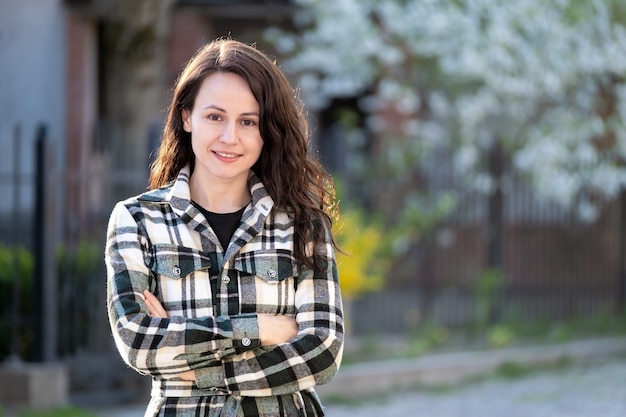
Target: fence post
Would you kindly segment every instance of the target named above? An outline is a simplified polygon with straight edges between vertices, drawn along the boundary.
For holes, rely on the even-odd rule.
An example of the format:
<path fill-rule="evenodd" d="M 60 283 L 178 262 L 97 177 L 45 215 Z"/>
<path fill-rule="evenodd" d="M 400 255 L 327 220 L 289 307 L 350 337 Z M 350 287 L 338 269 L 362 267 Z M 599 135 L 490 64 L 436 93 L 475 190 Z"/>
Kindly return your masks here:
<path fill-rule="evenodd" d="M 622 314 L 626 312 L 626 189 L 622 189 L 619 200 L 620 214 L 620 221 L 619 240 L 620 244 L 619 261 L 618 290 L 616 308 L 618 314 Z"/>
<path fill-rule="evenodd" d="M 498 140 L 495 140 L 490 149 L 488 162 L 489 172 L 495 184 L 495 188 L 490 195 L 488 203 L 487 236 L 487 254 L 488 268 L 497 271 L 501 274 L 504 265 L 503 260 L 504 224 L 504 199 L 503 190 L 504 158 L 502 146 Z M 500 289 L 496 294 L 496 298 L 488 314 L 488 319 L 490 323 L 494 323 L 498 321 L 502 302 L 501 298 L 502 294 Z"/>
<path fill-rule="evenodd" d="M 18 246 L 16 242 L 13 249 L 14 253 L 13 266 L 13 298 L 11 316 L 11 354 L 7 360 L 8 362 L 17 363 L 22 362 L 20 337 L 22 320 L 21 317 L 21 280 L 18 262 Z M 13 189 L 12 229 L 14 239 L 19 233 L 20 220 L 19 216 L 20 212 L 20 163 L 21 157 L 20 153 L 21 135 L 21 130 L 19 125 L 14 126 L 13 149 L 13 181 L 12 185 Z"/>
<path fill-rule="evenodd" d="M 52 176 L 51 154 L 46 139 L 46 127 L 40 124 L 37 128 L 35 146 L 35 173 L 33 230 L 33 247 L 35 266 L 33 281 L 34 310 L 33 325 L 35 332 L 33 362 L 47 362 L 41 363 L 15 362 L 5 367 L 0 367 L 0 404 L 9 408 L 48 409 L 63 406 L 68 403 L 69 377 L 66 367 L 62 364 L 51 363 L 55 356 L 56 342 L 56 301 L 55 290 L 56 276 L 54 242 L 54 192 L 49 192 Z"/>
<path fill-rule="evenodd" d="M 57 299 L 56 290 L 56 275 L 54 233 L 55 217 L 54 219 L 55 203 L 54 194 L 51 190 L 50 183 L 53 170 L 51 155 L 47 138 L 47 127 L 41 123 L 37 129 L 35 147 L 35 198 L 34 221 L 34 255 L 35 261 L 33 289 L 34 296 L 35 347 L 34 362 L 51 362 L 56 356 L 57 337 L 56 306 Z"/>
<path fill-rule="evenodd" d="M 502 180 L 504 167 L 503 166 L 503 157 L 500 143 L 496 141 L 491 148 L 489 158 L 489 172 L 495 184 L 495 188 L 492 192 L 489 198 L 488 209 L 488 267 L 500 269 L 503 264 L 502 254 L 503 236 L 503 199 Z"/>

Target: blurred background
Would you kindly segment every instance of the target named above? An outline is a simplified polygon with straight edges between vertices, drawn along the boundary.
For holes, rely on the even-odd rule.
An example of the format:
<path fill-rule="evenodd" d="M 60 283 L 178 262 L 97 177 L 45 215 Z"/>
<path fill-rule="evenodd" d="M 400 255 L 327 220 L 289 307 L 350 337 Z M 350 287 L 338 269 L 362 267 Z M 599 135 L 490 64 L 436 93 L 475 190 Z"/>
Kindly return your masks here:
<path fill-rule="evenodd" d="M 342 214 L 335 231 L 342 249 L 353 256 L 339 256 L 340 279 L 345 300 L 349 335 L 344 363 L 466 349 L 498 349 L 625 334 L 626 325 L 626 3 L 618 0 L 467 0 L 341 0 L 330 2 L 311 0 L 0 0 L 0 335 L 0 360 L 4 363 L 60 363 L 67 369 L 69 390 L 74 398 L 90 401 L 90 394 L 107 392 L 120 402 L 147 396 L 149 381 L 129 371 L 116 354 L 106 318 L 103 254 L 106 222 L 115 202 L 146 190 L 149 164 L 158 143 L 171 87 L 183 65 L 201 45 L 218 37 L 230 37 L 251 44 L 274 58 L 292 81 L 306 109 L 312 133 L 312 148 L 336 180 Z"/>

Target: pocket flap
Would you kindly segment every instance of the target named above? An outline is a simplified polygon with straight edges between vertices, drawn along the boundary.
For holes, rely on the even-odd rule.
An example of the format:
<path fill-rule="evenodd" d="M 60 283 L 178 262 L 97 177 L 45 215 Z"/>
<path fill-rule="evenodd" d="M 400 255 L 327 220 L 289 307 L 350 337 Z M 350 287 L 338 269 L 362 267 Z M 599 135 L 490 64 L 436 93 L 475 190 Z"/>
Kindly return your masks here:
<path fill-rule="evenodd" d="M 234 269 L 238 270 L 244 273 L 257 276 L 268 282 L 278 282 L 290 277 L 296 276 L 297 270 L 294 260 L 290 251 L 271 250 L 273 251 L 258 251 L 240 254 L 237 258 L 234 259 L 233 265 Z"/>
<path fill-rule="evenodd" d="M 148 267 L 156 273 L 174 279 L 179 279 L 188 275 L 193 272 L 211 268 L 211 259 L 201 251 L 193 248 L 167 244 L 154 244 L 149 256 L 145 260 Z"/>

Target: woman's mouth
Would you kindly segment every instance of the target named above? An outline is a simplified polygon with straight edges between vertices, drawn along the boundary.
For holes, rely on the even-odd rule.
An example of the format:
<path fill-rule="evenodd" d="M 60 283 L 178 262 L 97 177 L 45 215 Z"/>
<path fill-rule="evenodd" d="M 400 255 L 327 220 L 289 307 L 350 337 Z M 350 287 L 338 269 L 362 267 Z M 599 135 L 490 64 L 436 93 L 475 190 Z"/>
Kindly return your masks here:
<path fill-rule="evenodd" d="M 233 160 L 241 156 L 240 154 L 231 153 L 225 152 L 213 151 L 213 152 L 219 159 L 224 160 Z"/>

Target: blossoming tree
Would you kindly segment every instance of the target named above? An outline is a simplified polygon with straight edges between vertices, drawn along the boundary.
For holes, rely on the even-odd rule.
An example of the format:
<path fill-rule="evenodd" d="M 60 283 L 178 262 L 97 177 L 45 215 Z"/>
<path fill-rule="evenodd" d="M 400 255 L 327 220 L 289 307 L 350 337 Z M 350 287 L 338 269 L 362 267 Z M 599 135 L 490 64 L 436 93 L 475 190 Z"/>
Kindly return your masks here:
<path fill-rule="evenodd" d="M 359 110 L 365 115 L 367 129 L 380 139 L 376 148 L 393 180 L 408 178 L 429 151 L 444 149 L 452 157 L 455 178 L 472 178 L 472 184 L 490 190 L 496 185 L 486 169 L 489 151 L 496 146 L 504 152 L 516 175 L 528 179 L 538 192 L 587 219 L 593 219 L 602 202 L 615 197 L 626 185 L 626 6 L 618 0 L 466 0 L 339 0 L 331 2 L 314 0 L 295 0 L 302 7 L 295 20 L 298 30 L 288 33 L 274 29 L 266 33 L 281 52 L 290 57 L 284 65 L 298 75 L 303 96 L 309 107 L 325 108 L 334 98 L 359 97 Z"/>

